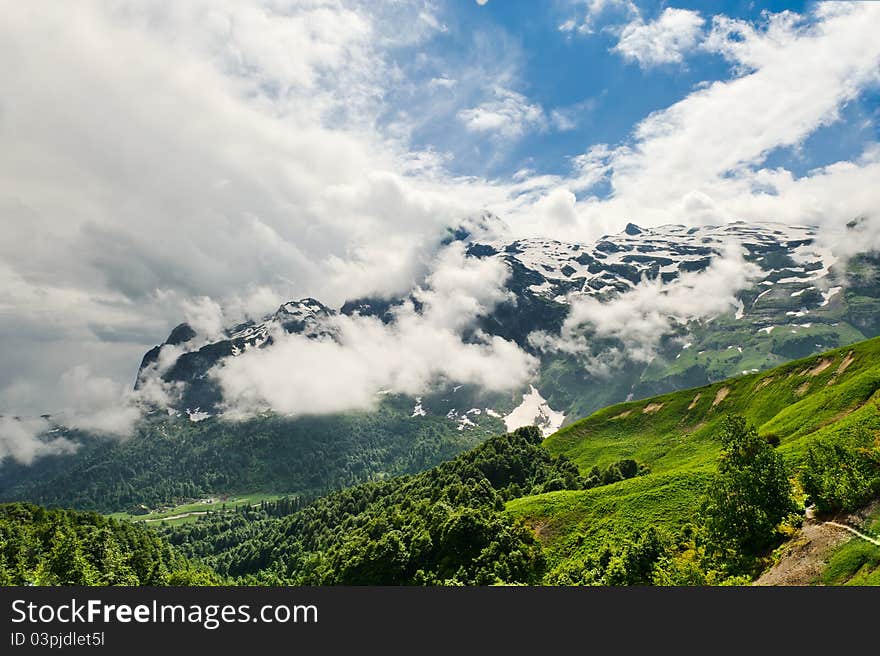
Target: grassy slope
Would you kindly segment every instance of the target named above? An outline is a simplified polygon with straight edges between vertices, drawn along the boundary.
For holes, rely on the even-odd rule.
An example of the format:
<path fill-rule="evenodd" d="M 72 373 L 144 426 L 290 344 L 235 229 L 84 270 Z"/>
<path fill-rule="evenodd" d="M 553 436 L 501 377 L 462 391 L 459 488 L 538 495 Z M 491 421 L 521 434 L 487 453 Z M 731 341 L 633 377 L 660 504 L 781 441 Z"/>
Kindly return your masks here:
<path fill-rule="evenodd" d="M 544 442 L 550 452 L 567 455 L 585 472 L 595 465 L 603 467 L 622 458 L 634 458 L 651 466 L 652 474 L 592 490 L 555 492 L 510 501 L 508 511 L 535 526 L 554 562 L 577 556 L 582 549 L 655 525 L 673 530 L 690 521 L 720 448 L 714 437 L 718 423 L 726 413 L 741 413 L 758 426 L 760 434 L 776 434 L 781 440 L 780 450 L 795 468 L 810 442 L 818 437 L 832 438 L 857 422 L 880 430 L 880 337 L 796 361 L 763 373 L 743 376 L 703 387 L 612 406 L 555 433 Z"/>
<path fill-rule="evenodd" d="M 826 567 L 821 576 L 820 581 L 827 585 L 880 585 L 880 547 L 859 538 L 852 538 L 837 548 L 830 558 Z M 876 511 L 866 519 L 860 530 L 868 535 L 877 536 L 880 532 L 880 506 Z"/>

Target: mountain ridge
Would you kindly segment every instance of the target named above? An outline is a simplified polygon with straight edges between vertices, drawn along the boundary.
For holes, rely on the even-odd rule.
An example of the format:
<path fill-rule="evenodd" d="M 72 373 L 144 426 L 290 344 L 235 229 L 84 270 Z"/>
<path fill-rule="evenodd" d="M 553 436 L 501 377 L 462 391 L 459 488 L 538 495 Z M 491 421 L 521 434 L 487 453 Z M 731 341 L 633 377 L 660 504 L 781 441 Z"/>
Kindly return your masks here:
<path fill-rule="evenodd" d="M 632 223 L 618 235 L 606 235 L 587 245 L 535 238 L 508 240 L 495 236 L 488 226 L 451 231 L 446 243 L 465 242 L 467 257 L 499 259 L 510 272 L 504 287 L 511 297 L 477 318 L 475 329 L 513 342 L 542 361 L 536 388 L 555 410 L 570 416 L 583 416 L 609 402 L 623 401 L 629 395 L 642 396 L 779 364 L 785 360 L 873 336 L 880 326 L 850 312 L 845 296 L 846 274 L 833 269 L 838 262 L 827 249 L 815 247 L 816 228 L 771 223 L 751 224 L 736 222 L 720 226 L 689 227 L 681 225 L 641 228 Z M 737 295 L 738 308 L 723 328 L 751 342 L 748 346 L 726 343 L 725 348 L 739 347 L 740 359 L 729 354 L 701 357 L 719 347 L 703 321 L 673 327 L 683 348 L 674 353 L 676 341 L 665 340 L 653 362 L 620 368 L 626 383 L 591 407 L 571 403 L 565 398 L 572 385 L 553 384 L 553 369 L 561 360 L 568 382 L 580 377 L 577 393 L 582 396 L 604 382 L 579 370 L 577 357 L 540 351 L 532 341 L 535 334 L 558 334 L 572 307 L 580 298 L 591 297 L 605 303 L 621 298 L 651 280 L 672 283 L 682 275 L 704 272 L 722 253 L 731 238 L 744 249 L 746 261 L 760 267 L 760 274 Z M 379 317 L 385 324 L 395 321 L 394 309 L 409 300 L 419 312 L 418 299 L 411 294 L 390 298 L 364 298 L 348 300 L 335 310 L 310 297 L 285 303 L 274 313 L 227 328 L 219 337 L 177 355 L 170 366 L 157 374 L 166 382 L 185 383 L 183 395 L 175 410 L 216 414 L 222 411 L 222 393 L 210 374 L 213 367 L 252 348 L 271 348 L 275 331 L 331 339 L 335 335 L 328 319 L 337 315 Z M 195 332 L 185 323 L 176 327 L 167 340 L 147 353 L 138 372 L 138 384 L 166 347 L 177 348 L 195 342 Z M 880 307 L 880 284 L 877 280 L 875 258 L 873 279 L 864 291 L 870 307 Z M 614 340 L 598 340 L 597 352 L 606 347 L 619 348 Z M 663 362 L 685 356 L 684 362 Z M 734 361 L 743 361 L 738 371 Z"/>

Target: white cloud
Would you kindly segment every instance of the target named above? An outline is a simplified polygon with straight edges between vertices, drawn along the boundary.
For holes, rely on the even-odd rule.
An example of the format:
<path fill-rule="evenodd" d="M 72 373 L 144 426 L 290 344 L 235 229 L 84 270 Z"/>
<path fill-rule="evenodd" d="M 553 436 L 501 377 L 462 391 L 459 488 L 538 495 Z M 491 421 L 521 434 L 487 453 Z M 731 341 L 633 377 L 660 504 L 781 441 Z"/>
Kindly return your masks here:
<path fill-rule="evenodd" d="M 223 306 L 226 317 L 257 312 L 271 298 L 281 300 L 312 294 L 335 306 L 348 296 L 405 290 L 422 270 L 424 252 L 448 223 L 505 195 L 480 180 L 451 181 L 432 164 L 430 154 L 413 153 L 375 128 L 385 92 L 400 80 L 389 53 L 443 30 L 430 5 L 327 0 L 246 5 L 232 0 L 142 3 L 91 1 L 48 10 L 39 2 L 5 6 L 0 31 L 4 99 L 0 101 L 0 219 L 0 336 L 0 408 L 36 414 L 64 404 L 58 373 L 88 361 L 96 374 L 131 384 L 140 355 L 183 318 L 182 306 L 204 303 L 203 296 Z M 24 376 L 43 391 L 28 401 L 11 387 Z M 394 254 L 387 258 L 388 235 L 394 235 Z M 15 398 L 25 406 L 7 406 Z"/>
<path fill-rule="evenodd" d="M 640 17 L 624 27 L 617 44 L 613 50 L 621 54 L 625 59 L 638 62 L 641 67 L 645 68 L 665 64 L 682 62 L 685 54 L 695 49 L 699 42 L 705 21 L 697 11 L 673 8 L 669 7 L 664 10 L 655 21 L 645 23 Z"/>
<path fill-rule="evenodd" d="M 182 304 L 185 314 L 185 320 L 195 332 L 207 338 L 216 338 L 222 334 L 223 329 L 227 327 L 227 320 L 223 309 L 218 302 L 206 296 L 193 299 L 184 299 Z"/>
<path fill-rule="evenodd" d="M 444 76 L 432 78 L 428 83 L 430 87 L 437 87 L 445 89 L 450 89 L 454 88 L 457 84 L 457 80 Z"/>
<path fill-rule="evenodd" d="M 503 284 L 510 273 L 501 260 L 466 258 L 461 243 L 453 243 L 440 254 L 426 283 L 414 295 L 423 308 L 418 312 L 410 301 L 397 310 L 394 321 L 386 325 L 374 317 L 338 316 L 333 319 L 335 339 L 311 340 L 299 335 L 277 334 L 273 345 L 228 358 L 212 371 L 222 387 L 227 416 L 237 418 L 270 408 L 291 415 L 324 413 L 375 407 L 380 389 L 417 396 L 441 382 L 471 383 L 492 391 L 520 389 L 532 377 L 537 362 L 513 343 L 500 338 L 477 334 L 475 339 L 464 342 L 461 334 L 508 296 Z"/>
<path fill-rule="evenodd" d="M 207 333 L 246 316 L 258 316 L 288 299 L 310 294 L 335 307 L 351 296 L 402 293 L 424 277 L 445 226 L 484 207 L 507 218 L 517 234 L 583 240 L 620 229 L 630 219 L 642 225 L 760 219 L 822 224 L 820 238 L 849 249 L 855 234 L 861 244 L 878 243 L 880 151 L 868 143 L 862 156 L 822 167 L 801 177 L 763 163 L 778 148 L 795 148 L 816 131 L 837 121 L 842 107 L 878 81 L 880 7 L 872 3 L 821 3 L 807 15 L 767 14 L 763 25 L 716 17 L 703 47 L 732 62 L 731 78 L 705 85 L 639 123 L 625 143 L 594 145 L 574 162 L 570 176 L 530 174 L 493 184 L 477 177 L 452 177 L 442 169 L 449 152 L 411 151 L 406 139 L 413 126 L 439 102 L 451 122 L 466 125 L 466 143 L 449 150 L 474 155 L 474 136 L 492 135 L 491 148 L 531 131 L 566 128 L 582 117 L 563 108 L 548 109 L 509 89 L 522 88 L 513 72 L 524 56 L 502 39 L 475 42 L 474 57 L 433 68 L 416 57 L 421 83 L 408 80 L 393 55 L 402 44 L 419 44 L 447 28 L 430 3 L 378 3 L 355 0 L 274 1 L 260 6 L 228 0 L 141 3 L 89 1 L 46 9 L 42 2 L 7 3 L 0 26 L 3 96 L 0 103 L 0 339 L 0 411 L 39 414 L 71 406 L 58 375 L 88 361 L 92 376 L 117 381 L 122 405 L 141 355 L 189 312 Z M 590 0 L 569 29 L 587 32 L 640 15 L 631 1 Z M 423 106 L 408 107 L 385 133 L 379 127 L 396 90 L 417 95 L 430 88 Z M 859 214 L 869 217 L 855 232 L 835 230 Z M 611 198 L 590 196 L 609 185 Z"/>
<path fill-rule="evenodd" d="M 600 144 L 575 160 L 571 178 L 551 181 L 542 189 L 535 188 L 516 210 L 521 213 L 520 230 L 542 235 L 549 227 L 541 213 L 532 211 L 534 202 L 556 186 L 578 192 L 577 221 L 558 238 L 586 239 L 622 229 L 631 219 L 642 225 L 719 223 L 733 219 L 764 220 L 820 225 L 821 233 L 840 233 L 844 223 L 861 214 L 869 217 L 866 229 L 880 234 L 877 211 L 880 201 L 877 185 L 869 182 L 880 170 L 876 144 L 866 143 L 865 152 L 857 158 L 824 166 L 798 178 L 787 170 L 762 168 L 767 156 L 778 149 L 795 148 L 818 130 L 839 121 L 841 108 L 880 81 L 880 44 L 872 29 L 880 19 L 880 6 L 875 3 L 833 3 L 816 5 L 813 15 L 767 14 L 761 26 L 716 17 L 703 47 L 726 56 L 735 66 L 731 79 L 703 85 L 673 105 L 649 115 L 634 128 L 630 141 L 615 146 Z M 589 197 L 588 192 L 602 182 L 611 186 L 609 198 Z"/>
<path fill-rule="evenodd" d="M 784 30 L 779 20 L 771 20 L 767 32 L 752 32 L 735 51 L 748 53 L 744 60 L 754 72 L 698 90 L 669 108 L 651 115 L 636 127 L 634 146 L 615 153 L 613 184 L 617 194 L 655 205 L 671 206 L 692 191 L 701 191 L 719 203 L 727 217 L 740 214 L 730 206 L 737 197 L 748 200 L 762 195 L 743 192 L 753 179 L 748 165 L 760 164 L 773 149 L 798 144 L 816 129 L 836 121 L 840 107 L 858 94 L 859 90 L 880 80 L 880 44 L 874 37 L 872 22 L 880 17 L 880 7 L 857 4 L 848 13 L 837 15 L 812 27 L 797 29 L 788 21 Z M 803 221 L 803 202 L 778 202 L 788 221 L 798 221 L 792 215 L 799 212 Z M 717 42 L 720 23 L 713 30 Z"/>
<path fill-rule="evenodd" d="M 137 390 L 132 390 L 109 378 L 95 375 L 87 365 L 80 365 L 65 372 L 60 378 L 60 384 L 63 391 L 64 404 L 61 410 L 53 414 L 53 420 L 72 428 L 76 428 L 109 437 L 127 437 L 147 410 L 167 407 L 172 401 L 178 387 L 163 382 L 157 377 L 143 377 Z"/>
<path fill-rule="evenodd" d="M 63 437 L 51 437 L 49 433 L 51 426 L 48 421 L 40 418 L 17 418 L 0 416 L 0 466 L 8 458 L 25 465 L 30 465 L 37 458 L 48 455 L 70 454 L 76 451 L 78 445 Z"/>
<path fill-rule="evenodd" d="M 638 6 L 631 0 L 578 0 L 571 4 L 583 5 L 583 18 L 568 18 L 557 27 L 560 31 L 570 33 L 576 31 L 580 34 L 585 35 L 592 34 L 599 30 L 599 23 L 608 23 L 641 15 Z"/>
<path fill-rule="evenodd" d="M 570 131 L 575 129 L 580 126 L 584 118 L 588 116 L 596 108 L 596 101 L 593 99 L 588 99 L 571 105 L 554 108 L 550 113 L 549 120 L 550 124 L 557 130 L 561 132 Z"/>
<path fill-rule="evenodd" d="M 515 139 L 532 130 L 540 130 L 546 128 L 546 117 L 541 105 L 531 103 L 522 94 L 503 88 L 495 88 L 493 98 L 475 107 L 464 109 L 458 112 L 458 118 L 469 131 L 496 134 L 506 139 Z"/>
<path fill-rule="evenodd" d="M 589 369 L 595 374 L 609 374 L 625 360 L 647 363 L 653 359 L 662 337 L 668 334 L 677 326 L 696 320 L 708 318 L 734 310 L 738 305 L 736 293 L 748 287 L 760 273 L 760 268 L 744 260 L 742 247 L 731 242 L 720 256 L 715 258 L 704 272 L 684 272 L 679 278 L 665 284 L 659 276 L 653 280 L 644 280 L 633 289 L 604 303 L 591 296 L 571 296 L 571 308 L 559 336 L 536 333 L 531 336 L 533 344 L 542 349 L 563 351 L 583 356 Z M 597 338 L 618 340 L 622 348 L 601 348 L 597 353 L 592 342 Z"/>

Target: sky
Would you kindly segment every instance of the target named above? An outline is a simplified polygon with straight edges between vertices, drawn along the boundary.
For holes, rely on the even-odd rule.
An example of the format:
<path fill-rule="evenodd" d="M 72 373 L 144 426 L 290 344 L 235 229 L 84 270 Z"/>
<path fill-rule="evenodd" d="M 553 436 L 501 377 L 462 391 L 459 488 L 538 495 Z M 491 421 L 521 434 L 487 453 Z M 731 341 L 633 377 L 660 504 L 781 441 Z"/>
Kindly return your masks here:
<path fill-rule="evenodd" d="M 839 251 L 880 246 L 877 211 L 880 194 L 880 3 L 637 2 L 633 0 L 251 0 L 27 2 L 0 0 L 0 232 L 0 415 L 67 411 L 94 427 L 131 424 L 132 407 L 109 411 L 129 395 L 142 354 L 185 319 L 206 336 L 244 317 L 258 317 L 290 299 L 313 295 L 332 306 L 365 294 L 392 295 L 410 289 L 439 259 L 435 248 L 446 227 L 488 209 L 506 221 L 512 235 L 589 241 L 633 222 L 643 226 L 720 223 L 739 219 L 811 224 Z M 856 244 L 839 240 L 843 224 L 857 216 L 867 217 Z M 501 356 L 504 345 L 486 345 L 481 357 Z M 247 395 L 249 387 L 232 385 L 231 393 Z M 440 323 L 441 330 L 458 330 L 458 322 Z M 518 372 L 529 364 L 516 353 Z"/>

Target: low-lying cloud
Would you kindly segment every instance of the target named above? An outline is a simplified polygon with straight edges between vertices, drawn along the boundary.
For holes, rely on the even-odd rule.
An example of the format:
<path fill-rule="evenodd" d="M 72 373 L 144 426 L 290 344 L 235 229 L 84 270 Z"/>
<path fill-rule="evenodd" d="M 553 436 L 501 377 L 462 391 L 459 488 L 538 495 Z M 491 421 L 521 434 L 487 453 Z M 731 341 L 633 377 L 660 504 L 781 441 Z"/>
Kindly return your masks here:
<path fill-rule="evenodd" d="M 49 455 L 56 455 L 73 453 L 79 448 L 77 444 L 63 437 L 50 437 L 51 424 L 43 418 L 19 418 L 0 416 L 0 466 L 6 459 L 11 459 L 21 464 L 30 465 L 37 458 Z"/>
<path fill-rule="evenodd" d="M 477 332 L 468 342 L 462 338 L 478 317 L 490 313 L 496 305 L 509 297 L 504 285 L 510 272 L 501 260 L 468 258 L 462 245 L 456 242 L 442 251 L 423 287 L 416 289 L 414 298 L 396 310 L 394 320 L 387 325 L 373 317 L 336 315 L 331 321 L 334 337 L 315 340 L 294 334 L 274 334 L 275 343 L 267 348 L 250 350 L 239 356 L 228 358 L 212 372 L 222 388 L 226 416 L 236 418 L 271 409 L 289 415 L 328 413 L 374 407 L 381 392 L 417 395 L 442 382 L 475 384 L 487 390 L 512 390 L 523 386 L 533 374 L 538 362 L 512 342 Z"/>
<path fill-rule="evenodd" d="M 145 376 L 141 379 L 137 390 L 130 389 L 109 378 L 95 375 L 87 366 L 77 366 L 61 375 L 61 383 L 65 398 L 65 406 L 52 418 L 67 427 L 79 429 L 102 436 L 123 438 L 129 436 L 138 422 L 147 411 L 168 407 L 173 401 L 176 390 L 174 385 L 166 383 L 156 376 Z"/>
<path fill-rule="evenodd" d="M 574 354 L 582 359 L 590 372 L 599 375 L 607 375 L 627 361 L 648 363 L 656 356 L 661 339 L 676 328 L 691 321 L 708 318 L 736 310 L 740 303 L 736 293 L 746 288 L 760 275 L 761 268 L 744 260 L 742 247 L 729 243 L 721 255 L 713 259 L 708 268 L 700 272 L 684 272 L 675 280 L 665 283 L 658 277 L 652 280 L 645 279 L 633 289 L 613 299 L 603 302 L 591 296 L 572 296 L 570 312 L 559 334 L 533 333 L 529 340 L 539 349 Z M 610 339 L 616 341 L 616 346 L 603 345 L 598 353 L 591 342 L 596 339 Z"/>

